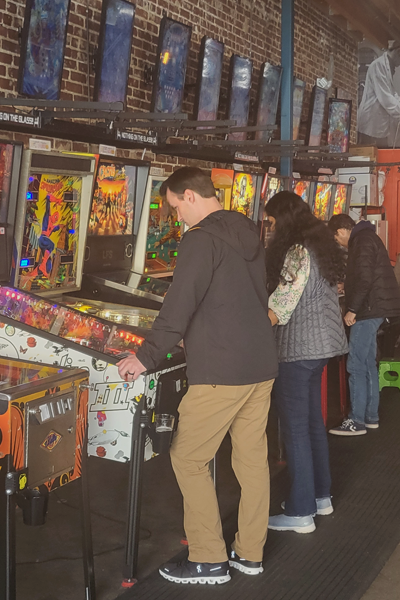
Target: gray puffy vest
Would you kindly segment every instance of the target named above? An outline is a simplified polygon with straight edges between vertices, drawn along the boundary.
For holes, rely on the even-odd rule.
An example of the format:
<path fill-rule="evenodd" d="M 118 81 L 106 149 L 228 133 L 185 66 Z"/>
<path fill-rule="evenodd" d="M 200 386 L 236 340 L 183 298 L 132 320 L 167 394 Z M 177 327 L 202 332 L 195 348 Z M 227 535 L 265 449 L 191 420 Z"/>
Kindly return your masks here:
<path fill-rule="evenodd" d="M 336 286 L 332 287 L 320 273 L 316 260 L 310 252 L 310 276 L 299 302 L 289 321 L 286 325 L 279 325 L 275 328 L 279 362 L 287 362 L 322 359 L 344 354 L 348 352 L 348 346 L 341 313 L 339 306 L 337 290 Z"/>

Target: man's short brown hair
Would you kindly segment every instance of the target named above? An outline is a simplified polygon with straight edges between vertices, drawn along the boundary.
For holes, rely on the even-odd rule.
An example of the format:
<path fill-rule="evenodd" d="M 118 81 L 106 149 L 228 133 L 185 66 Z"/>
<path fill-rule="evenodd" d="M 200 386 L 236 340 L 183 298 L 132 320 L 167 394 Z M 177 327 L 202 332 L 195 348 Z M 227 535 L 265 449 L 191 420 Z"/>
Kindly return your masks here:
<path fill-rule="evenodd" d="M 347 214 L 339 214 L 337 215 L 333 215 L 327 224 L 329 228 L 335 235 L 339 229 L 346 229 L 351 231 L 355 225 L 355 221 Z"/>
<path fill-rule="evenodd" d="M 179 196 L 184 194 L 185 190 L 189 189 L 195 192 L 204 198 L 211 198 L 216 196 L 216 194 L 214 186 L 209 175 L 199 168 L 195 167 L 182 167 L 177 170 L 164 181 L 160 189 L 160 194 L 165 197 L 168 188 L 173 193 Z"/>

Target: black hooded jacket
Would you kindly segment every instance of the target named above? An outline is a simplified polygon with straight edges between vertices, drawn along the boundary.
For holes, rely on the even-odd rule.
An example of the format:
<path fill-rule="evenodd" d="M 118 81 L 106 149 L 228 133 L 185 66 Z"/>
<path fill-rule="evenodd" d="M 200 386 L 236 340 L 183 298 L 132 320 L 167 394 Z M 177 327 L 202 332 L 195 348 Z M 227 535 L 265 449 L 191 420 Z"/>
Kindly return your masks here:
<path fill-rule="evenodd" d="M 275 378 L 278 371 L 277 354 L 272 329 L 268 315 L 264 253 L 256 226 L 246 217 L 239 213 L 221 210 L 212 213 L 187 232 L 182 238 L 172 284 L 166 296 L 160 312 L 149 335 L 137 353 L 138 358 L 146 368 L 154 368 L 180 340 L 184 339 L 189 384 L 240 385 L 253 384 Z"/>
<path fill-rule="evenodd" d="M 347 309 L 355 313 L 357 320 L 392 317 L 400 315 L 400 291 L 385 246 L 374 230 L 374 226 L 369 221 L 361 221 L 353 228 L 348 245 L 348 259 L 345 284 L 345 293 Z"/>

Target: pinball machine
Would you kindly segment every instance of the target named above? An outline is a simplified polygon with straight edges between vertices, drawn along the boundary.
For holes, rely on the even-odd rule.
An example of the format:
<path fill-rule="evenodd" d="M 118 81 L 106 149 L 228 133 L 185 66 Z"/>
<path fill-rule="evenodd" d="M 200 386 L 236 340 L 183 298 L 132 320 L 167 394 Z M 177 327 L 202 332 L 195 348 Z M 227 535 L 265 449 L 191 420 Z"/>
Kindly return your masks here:
<path fill-rule="evenodd" d="M 158 278 L 166 273 L 171 274 L 176 262 L 177 248 L 180 237 L 180 226 L 168 206 L 163 204 L 158 192 L 161 181 L 148 177 L 150 165 L 146 162 L 121 159 L 112 160 L 100 158 L 93 195 L 86 248 L 86 253 L 81 291 L 73 294 L 86 299 L 157 310 L 160 309 L 165 295 L 169 287 L 169 283 Z"/>
<path fill-rule="evenodd" d="M 33 294 L 6 286 L 0 288 L 0 356 L 12 359 L 21 358 L 38 363 L 42 362 L 61 368 L 80 368 L 86 371 L 89 381 L 88 420 L 88 455 L 129 464 L 129 475 L 125 562 L 123 568 L 124 577 L 130 581 L 136 570 L 139 532 L 141 481 L 143 459 L 147 460 L 155 456 L 153 449 L 154 432 L 152 421 L 154 413 L 165 412 L 176 416 L 179 402 L 187 390 L 185 359 L 182 348 L 175 347 L 156 369 L 148 371 L 133 382 L 125 382 L 118 374 L 117 361 L 130 354 L 134 354 L 143 342 L 149 329 L 113 322 Z M 147 315 L 147 326 L 151 325 Z"/>
<path fill-rule="evenodd" d="M 96 161 L 95 155 L 71 155 L 54 152 L 40 152 L 24 149 L 22 160 L 18 198 L 13 258 L 10 284 L 17 288 L 46 296 L 53 296 L 55 288 L 60 293 L 80 290 L 91 195 Z"/>
<path fill-rule="evenodd" d="M 86 469 L 87 407 L 88 396 L 87 371 L 83 369 L 67 369 L 10 358 L 0 358 L 0 479 L 2 491 L 0 496 L 0 597 L 5 600 L 16 600 L 16 506 L 22 509 L 24 525 L 36 526 L 45 524 L 49 493 L 65 485 L 78 480 L 81 485 L 80 501 L 81 506 L 83 562 L 86 594 L 87 599 L 95 599 L 93 557 Z"/>

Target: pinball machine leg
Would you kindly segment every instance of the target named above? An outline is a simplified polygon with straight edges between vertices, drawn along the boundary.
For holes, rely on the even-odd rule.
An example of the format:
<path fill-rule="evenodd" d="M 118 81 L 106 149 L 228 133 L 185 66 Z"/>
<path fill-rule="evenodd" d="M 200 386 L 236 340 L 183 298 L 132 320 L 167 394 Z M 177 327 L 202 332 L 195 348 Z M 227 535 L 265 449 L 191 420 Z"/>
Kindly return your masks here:
<path fill-rule="evenodd" d="M 132 446 L 129 477 L 128 502 L 127 532 L 123 570 L 123 578 L 122 587 L 132 587 L 137 581 L 135 577 L 137 572 L 141 509 L 143 476 L 143 470 L 145 443 L 148 424 L 148 417 L 143 395 L 143 400 L 140 402 L 135 415 L 132 434 Z"/>
<path fill-rule="evenodd" d="M 2 479 L 2 492 L 0 500 L 0 598 L 6 600 L 16 600 L 16 543 L 15 520 L 15 510 L 16 506 L 15 491 L 8 483 L 7 478 L 12 478 L 10 457 L 9 456 L 4 459 L 9 463 L 6 469 L 2 464 L 3 477 L 0 476 L 0 482 Z"/>
<path fill-rule="evenodd" d="M 81 490 L 81 512 L 82 534 L 83 562 L 85 586 L 85 600 L 96 600 L 95 578 L 91 523 L 90 507 L 87 472 L 87 455 L 86 451 L 87 445 L 87 432 L 86 430 L 82 451 L 82 462 L 80 482 Z"/>

